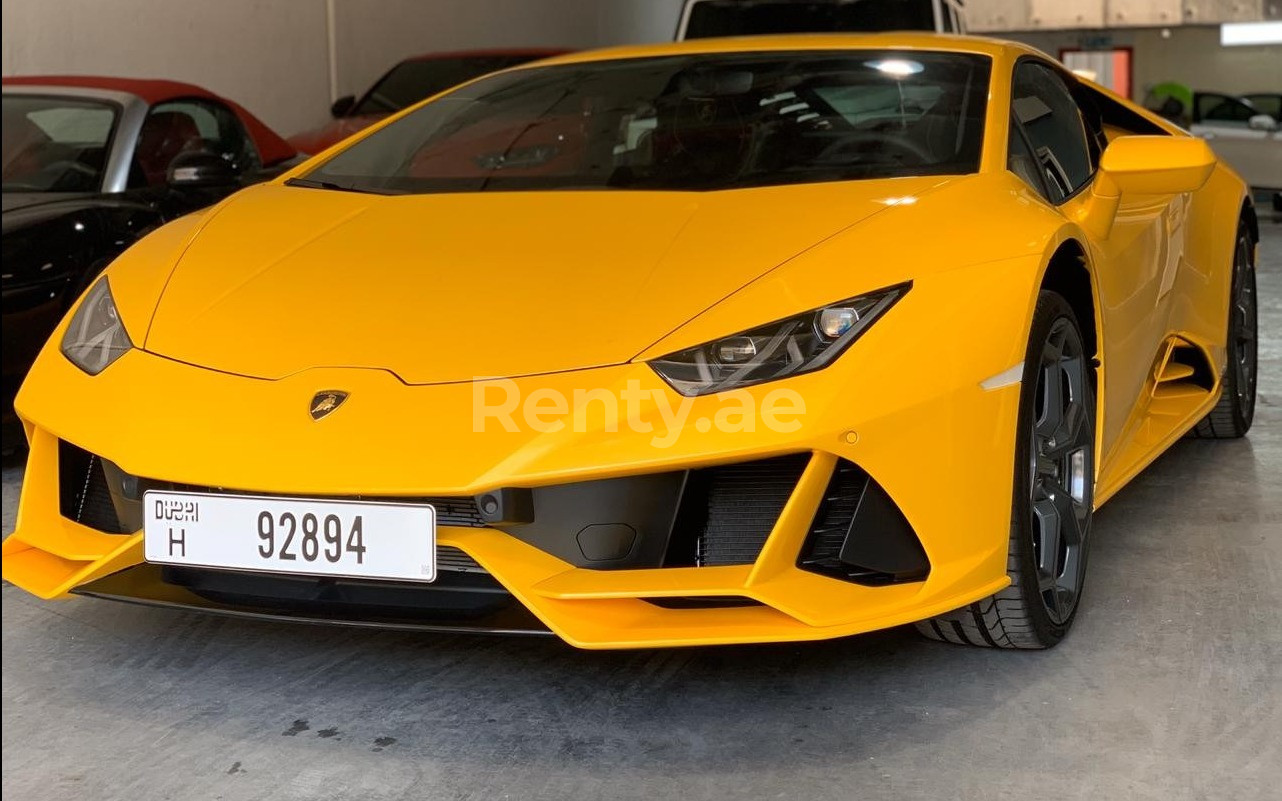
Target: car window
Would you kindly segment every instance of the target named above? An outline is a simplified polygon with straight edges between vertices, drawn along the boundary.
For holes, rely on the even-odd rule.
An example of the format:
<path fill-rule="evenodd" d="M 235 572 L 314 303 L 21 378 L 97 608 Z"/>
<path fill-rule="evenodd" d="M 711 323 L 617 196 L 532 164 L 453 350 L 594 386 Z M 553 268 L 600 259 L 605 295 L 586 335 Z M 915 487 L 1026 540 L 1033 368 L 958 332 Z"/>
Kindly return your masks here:
<path fill-rule="evenodd" d="M 1252 104 L 1259 113 L 1267 114 L 1277 121 L 1282 122 L 1282 94 L 1251 94 L 1243 97 Z"/>
<path fill-rule="evenodd" d="M 81 192 L 100 190 L 107 153 L 118 115 L 116 107 L 107 103 L 67 98 L 26 96 L 5 93 L 3 100 L 2 162 L 4 191 Z"/>
<path fill-rule="evenodd" d="M 169 165 L 178 155 L 190 152 L 206 152 L 218 154 L 241 172 L 261 167 L 261 161 L 254 145 L 236 114 L 224 105 L 210 100 L 193 98 L 163 102 L 152 107 L 143 123 L 135 150 L 130 179 L 130 187 L 165 185 Z"/>
<path fill-rule="evenodd" d="M 1196 101 L 1196 119 L 1203 122 L 1226 124 L 1245 128 L 1250 118 L 1260 113 L 1254 107 L 1238 98 L 1222 94 L 1204 93 L 1198 95 Z"/>
<path fill-rule="evenodd" d="M 1038 168 L 1045 181 L 1048 199 L 1057 203 L 1071 195 L 1088 182 L 1094 170 L 1087 130 L 1081 111 L 1062 78 L 1052 68 L 1036 62 L 1023 61 L 1016 66 L 1012 87 L 1012 111 L 1018 128 L 1026 135 Z"/>
<path fill-rule="evenodd" d="M 1008 148 L 1007 168 L 1033 188 L 1043 195 L 1047 195 L 1048 191 L 1044 182 L 1041 167 L 1026 137 L 1016 120 L 1012 116 Z"/>
<path fill-rule="evenodd" d="M 863 51 L 683 55 L 530 68 L 485 79 L 433 101 L 347 148 L 307 175 L 307 179 L 358 191 L 411 192 L 462 192 L 569 189 L 704 190 L 920 175 L 967 174 L 978 170 L 991 65 L 987 57 L 959 53 L 867 50 Z"/>

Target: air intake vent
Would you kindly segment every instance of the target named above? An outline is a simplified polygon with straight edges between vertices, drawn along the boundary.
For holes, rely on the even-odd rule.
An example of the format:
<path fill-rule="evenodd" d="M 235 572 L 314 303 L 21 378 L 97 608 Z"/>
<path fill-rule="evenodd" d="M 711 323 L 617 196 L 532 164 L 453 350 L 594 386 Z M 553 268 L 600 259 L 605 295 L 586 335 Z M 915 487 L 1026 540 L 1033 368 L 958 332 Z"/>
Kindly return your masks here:
<path fill-rule="evenodd" d="M 443 571 L 471 573 L 488 573 L 485 569 L 470 556 L 460 549 L 448 546 L 438 546 L 436 556 L 438 570 Z"/>
<path fill-rule="evenodd" d="M 469 497 L 397 497 L 353 495 L 343 496 L 317 495 L 308 497 L 337 500 L 367 500 L 385 502 L 415 504 L 431 504 L 436 510 L 437 526 L 465 527 L 476 528 L 486 527 L 473 499 Z M 163 489 L 176 491 L 236 495 L 243 494 L 289 497 L 267 491 L 247 493 L 213 487 L 169 483 L 147 482 L 146 489 Z"/>
<path fill-rule="evenodd" d="M 133 529 L 123 525 L 117 514 L 107 482 L 102 459 L 66 441 L 59 441 L 59 451 L 60 513 L 66 518 L 104 533 L 117 534 L 130 533 Z"/>
<path fill-rule="evenodd" d="M 797 563 L 800 569 L 860 584 L 876 585 L 925 579 L 930 567 L 926 555 L 910 524 L 882 487 L 857 466 L 845 460 L 839 460 Z"/>
<path fill-rule="evenodd" d="M 809 460 L 809 453 L 696 470 L 689 473 L 681 499 L 665 566 L 697 565 L 702 566 L 751 564 L 755 561 Z"/>
<path fill-rule="evenodd" d="M 142 479 L 129 475 L 110 462 L 64 441 L 59 442 L 60 510 L 64 517 L 106 533 L 131 533 L 142 528 L 140 500 L 146 491 L 155 490 L 223 494 L 280 495 L 269 490 L 249 493 L 215 487 Z M 438 526 L 477 528 L 486 526 L 472 497 L 379 497 L 351 496 L 317 496 L 313 497 L 347 500 L 375 499 L 379 501 L 430 504 L 435 506 Z M 114 502 L 108 476 L 114 476 L 119 494 Z M 472 561 L 475 572 L 485 572 Z"/>
<path fill-rule="evenodd" d="M 809 564 L 820 566 L 825 565 L 835 567 L 840 563 L 840 552 L 850 531 L 860 499 L 868 480 L 867 474 L 851 462 L 839 460 L 810 530 L 805 561 Z"/>

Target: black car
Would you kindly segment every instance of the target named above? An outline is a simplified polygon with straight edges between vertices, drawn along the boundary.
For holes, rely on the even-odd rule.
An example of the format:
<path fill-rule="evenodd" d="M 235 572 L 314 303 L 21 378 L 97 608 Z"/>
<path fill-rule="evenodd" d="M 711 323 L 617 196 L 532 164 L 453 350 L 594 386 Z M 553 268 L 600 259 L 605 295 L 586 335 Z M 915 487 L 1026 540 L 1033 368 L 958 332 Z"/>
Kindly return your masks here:
<path fill-rule="evenodd" d="M 3 319 L 3 436 L 6 453 L 22 444 L 12 403 L 30 364 L 68 308 L 103 268 L 141 236 L 173 218 L 209 205 L 246 184 L 272 176 L 298 159 L 294 149 L 241 107 L 196 86 L 176 82 L 85 77 L 4 78 L 2 155 L 3 183 L 2 315 Z"/>

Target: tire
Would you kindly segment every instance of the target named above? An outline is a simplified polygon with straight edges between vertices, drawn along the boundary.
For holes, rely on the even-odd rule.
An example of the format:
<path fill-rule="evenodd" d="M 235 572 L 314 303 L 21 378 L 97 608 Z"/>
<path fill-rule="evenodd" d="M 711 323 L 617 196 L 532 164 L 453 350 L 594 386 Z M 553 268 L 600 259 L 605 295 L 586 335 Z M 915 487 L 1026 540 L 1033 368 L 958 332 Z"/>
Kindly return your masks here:
<path fill-rule="evenodd" d="M 1234 254 L 1226 353 L 1226 367 L 1220 400 L 1210 413 L 1198 423 L 1190 433 L 1197 438 L 1232 439 L 1244 437 L 1251 428 L 1255 411 L 1258 376 L 1258 311 L 1256 289 L 1256 272 L 1253 265 L 1254 245 L 1247 231 L 1239 228 Z"/>
<path fill-rule="evenodd" d="M 1057 293 L 1042 291 L 1037 301 L 1025 358 L 1016 438 L 1011 525 L 1007 568 L 1012 584 L 994 595 L 957 610 L 916 624 L 918 631 L 929 638 L 959 644 L 1014 649 L 1044 649 L 1055 645 L 1066 635 L 1077 615 L 1086 571 L 1093 508 L 1095 408 L 1091 354 L 1086 353 L 1079 324 L 1069 303 Z"/>

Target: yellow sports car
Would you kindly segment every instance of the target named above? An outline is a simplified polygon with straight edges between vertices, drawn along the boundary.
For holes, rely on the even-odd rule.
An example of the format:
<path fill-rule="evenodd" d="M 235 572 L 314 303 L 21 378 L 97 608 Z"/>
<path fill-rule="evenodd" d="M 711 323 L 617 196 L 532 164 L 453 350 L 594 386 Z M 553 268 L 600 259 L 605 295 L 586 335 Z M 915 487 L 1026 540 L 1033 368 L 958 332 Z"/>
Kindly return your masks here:
<path fill-rule="evenodd" d="M 81 595 L 235 614 L 384 626 L 552 632 L 580 648 L 613 648 L 822 639 L 915 622 L 928 637 L 982 646 L 1042 649 L 1064 638 L 1080 605 L 1094 510 L 1181 436 L 1240 437 L 1251 427 L 1256 383 L 1255 217 L 1245 184 L 1199 140 L 1021 45 L 964 37 L 890 34 L 713 40 L 575 54 L 489 76 L 409 109 L 281 177 L 158 230 L 122 255 L 74 306 L 36 362 L 15 403 L 31 445 L 15 532 L 3 543 L 3 577 L 41 598 Z"/>

